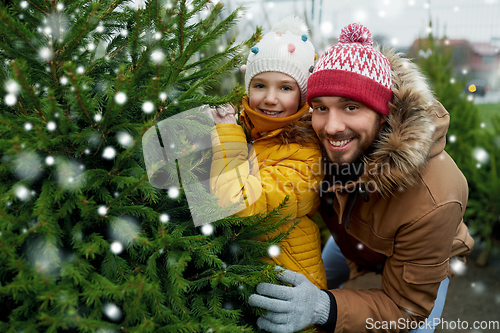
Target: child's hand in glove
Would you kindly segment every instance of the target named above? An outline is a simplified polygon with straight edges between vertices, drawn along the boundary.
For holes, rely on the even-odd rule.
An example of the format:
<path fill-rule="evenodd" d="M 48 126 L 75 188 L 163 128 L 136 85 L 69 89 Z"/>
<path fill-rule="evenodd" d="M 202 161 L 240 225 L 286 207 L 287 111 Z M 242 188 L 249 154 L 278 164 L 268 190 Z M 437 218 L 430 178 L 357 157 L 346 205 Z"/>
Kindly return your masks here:
<path fill-rule="evenodd" d="M 226 105 L 215 108 L 211 108 L 206 111 L 207 115 L 211 117 L 215 123 L 216 124 L 221 124 L 225 123 L 228 124 L 237 124 L 235 116 L 235 110 L 233 106 L 229 104 L 226 104 Z"/>

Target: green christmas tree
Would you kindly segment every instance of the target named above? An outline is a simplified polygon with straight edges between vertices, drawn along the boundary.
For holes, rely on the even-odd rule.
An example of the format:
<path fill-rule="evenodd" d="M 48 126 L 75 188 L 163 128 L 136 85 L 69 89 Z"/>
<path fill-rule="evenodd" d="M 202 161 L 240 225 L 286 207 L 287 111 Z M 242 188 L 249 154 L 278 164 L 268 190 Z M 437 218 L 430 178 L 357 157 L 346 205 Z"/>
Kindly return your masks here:
<path fill-rule="evenodd" d="M 260 31 L 243 43 L 236 44 L 234 39 L 215 52 L 209 52 L 235 23 L 241 9 L 226 14 L 221 3 L 213 4 L 209 0 L 149 1 L 139 8 L 132 8 L 124 0 L 70 1 L 22 0 L 0 8 L 0 296 L 0 332 L 256 332 L 255 320 L 259 310 L 249 307 L 246 301 L 259 281 L 277 282 L 272 266 L 265 261 L 269 246 L 280 242 L 285 235 L 281 234 L 264 243 L 256 240 L 260 235 L 275 232 L 286 219 L 279 214 L 280 206 L 269 215 L 245 218 L 229 217 L 196 228 L 182 184 L 207 176 L 202 165 L 210 162 L 205 151 L 200 151 L 163 169 L 165 179 L 179 183 L 180 187 L 156 188 L 150 183 L 144 159 L 143 135 L 160 122 L 183 130 L 169 139 L 174 146 L 209 135 L 211 128 L 193 118 L 169 121 L 170 117 L 203 105 L 215 106 L 240 100 L 244 91 L 239 85 L 223 96 L 209 95 L 207 91 L 242 62 L 244 51 L 258 39 Z M 201 191 L 201 205 L 195 209 L 213 219 L 220 209 L 213 198 Z M 179 180 L 180 169 L 187 178 Z"/>
<path fill-rule="evenodd" d="M 450 125 L 447 136 L 447 144 L 445 149 L 455 161 L 466 177 L 469 187 L 469 199 L 464 218 L 469 225 L 473 234 L 479 236 L 487 245 L 476 262 L 480 265 L 484 265 L 493 246 L 494 231 L 500 232 L 500 207 L 498 199 L 500 195 L 500 165 L 498 161 L 500 145 L 497 138 L 500 134 L 500 116 L 494 117 L 491 131 L 486 130 L 481 122 L 479 111 L 473 100 L 473 96 L 463 92 L 466 80 L 454 74 L 452 60 L 453 48 L 446 43 L 446 37 L 438 38 L 429 33 L 428 39 L 420 39 L 418 49 L 414 55 L 417 62 L 427 76 L 438 99 L 450 113 Z"/>

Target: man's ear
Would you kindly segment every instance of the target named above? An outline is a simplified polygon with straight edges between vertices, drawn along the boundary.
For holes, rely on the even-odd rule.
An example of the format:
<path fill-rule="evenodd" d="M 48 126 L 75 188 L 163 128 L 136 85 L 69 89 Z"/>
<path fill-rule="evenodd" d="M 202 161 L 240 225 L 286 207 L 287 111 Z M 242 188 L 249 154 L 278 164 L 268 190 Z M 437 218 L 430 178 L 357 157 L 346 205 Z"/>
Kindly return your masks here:
<path fill-rule="evenodd" d="M 387 116 L 383 115 L 380 114 L 380 120 L 379 125 L 381 125 L 387 121 Z"/>

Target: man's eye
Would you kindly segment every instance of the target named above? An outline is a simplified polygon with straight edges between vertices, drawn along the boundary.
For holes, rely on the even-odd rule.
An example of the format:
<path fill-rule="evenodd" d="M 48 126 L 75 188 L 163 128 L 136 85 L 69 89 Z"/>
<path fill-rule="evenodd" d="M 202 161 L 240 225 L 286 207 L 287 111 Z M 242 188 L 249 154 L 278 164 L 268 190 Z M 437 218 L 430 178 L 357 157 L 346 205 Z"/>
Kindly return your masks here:
<path fill-rule="evenodd" d="M 328 109 L 324 106 L 316 106 L 312 108 L 315 110 L 321 111 L 325 111 Z"/>
<path fill-rule="evenodd" d="M 346 110 L 351 111 L 353 111 L 357 109 L 358 107 L 354 105 L 350 105 L 346 107 Z"/>

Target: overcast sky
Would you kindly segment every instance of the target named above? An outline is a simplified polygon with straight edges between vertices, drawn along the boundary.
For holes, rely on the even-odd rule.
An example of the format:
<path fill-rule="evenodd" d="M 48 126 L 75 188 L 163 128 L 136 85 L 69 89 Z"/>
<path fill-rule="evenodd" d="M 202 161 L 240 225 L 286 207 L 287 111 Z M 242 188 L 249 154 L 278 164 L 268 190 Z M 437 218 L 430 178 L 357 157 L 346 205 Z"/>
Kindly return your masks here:
<path fill-rule="evenodd" d="M 446 32 L 447 37 L 453 39 L 466 39 L 477 42 L 489 42 L 495 37 L 499 39 L 497 43 L 500 47 L 500 0 L 315 0 L 299 1 L 281 0 L 273 1 L 251 0 L 247 1 L 221 0 L 229 9 L 234 9 L 238 5 L 243 4 L 247 9 L 240 19 L 239 27 L 243 39 L 250 33 L 256 24 L 263 27 L 264 33 L 268 32 L 272 24 L 289 15 L 296 14 L 302 18 L 306 16 L 312 29 L 317 32 L 313 34 L 314 42 L 322 44 L 329 37 L 338 37 L 341 28 L 353 22 L 360 22 L 369 28 L 374 35 L 384 35 L 393 46 L 402 47 L 409 46 L 416 38 L 426 36 L 428 27 L 429 17 L 433 19 L 433 32 L 441 37 Z"/>

